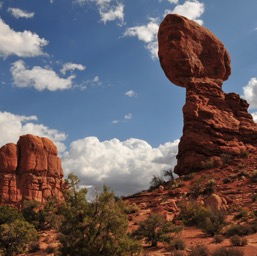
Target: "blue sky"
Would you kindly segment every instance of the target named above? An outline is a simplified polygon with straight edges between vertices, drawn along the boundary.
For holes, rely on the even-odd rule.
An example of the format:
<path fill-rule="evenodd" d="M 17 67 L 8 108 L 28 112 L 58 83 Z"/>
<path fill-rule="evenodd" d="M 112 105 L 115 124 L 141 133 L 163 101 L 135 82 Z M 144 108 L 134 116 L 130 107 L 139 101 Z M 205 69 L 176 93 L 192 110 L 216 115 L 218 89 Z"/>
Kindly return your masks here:
<path fill-rule="evenodd" d="M 160 22 L 166 13 L 178 13 L 198 22 L 212 31 L 225 45 L 231 55 L 232 63 L 232 74 L 222 87 L 227 92 L 237 92 L 249 101 L 252 114 L 257 120 L 257 50 L 257 4 L 256 0 L 239 1 L 229 0 L 208 0 L 202 1 L 188 0 L 39 0 L 0 0 L 0 98 L 0 146 L 10 142 L 16 143 L 20 135 L 28 133 L 48 137 L 54 141 L 58 147 L 65 173 L 72 171 L 78 175 L 84 185 L 100 185 L 104 183 L 110 185 L 117 194 L 129 194 L 147 188 L 153 174 L 157 174 L 162 170 L 174 166 L 178 141 L 182 134 L 183 122 L 182 110 L 185 100 L 185 89 L 175 86 L 168 81 L 160 67 L 157 55 L 158 46 L 156 36 Z"/>

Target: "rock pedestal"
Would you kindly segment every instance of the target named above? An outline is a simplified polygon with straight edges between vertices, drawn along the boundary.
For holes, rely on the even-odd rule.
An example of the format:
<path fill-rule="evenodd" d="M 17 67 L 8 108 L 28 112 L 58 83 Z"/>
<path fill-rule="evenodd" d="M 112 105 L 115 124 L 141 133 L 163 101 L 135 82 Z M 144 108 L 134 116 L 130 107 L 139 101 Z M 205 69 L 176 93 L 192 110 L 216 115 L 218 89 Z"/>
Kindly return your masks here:
<path fill-rule="evenodd" d="M 159 47 L 159 57 L 161 65 L 167 77 L 172 83 L 186 88 L 186 102 L 183 108 L 184 122 L 183 135 L 179 144 L 179 149 L 177 157 L 178 162 L 174 172 L 181 175 L 207 168 L 221 165 L 225 157 L 230 157 L 237 156 L 257 148 L 257 124 L 253 122 L 253 118 L 248 112 L 248 103 L 233 92 L 227 94 L 222 91 L 222 85 L 223 81 L 227 80 L 231 72 L 230 61 L 230 57 L 222 42 L 213 35 L 210 31 L 193 21 L 181 16 L 173 14 L 168 14 L 160 26 L 158 35 Z"/>
<path fill-rule="evenodd" d="M 62 192 L 65 187 L 65 184 L 63 180 L 63 172 L 60 159 L 57 155 L 57 149 L 51 140 L 31 135 L 25 135 L 20 137 L 17 145 L 13 144 L 7 144 L 0 148 L 0 204 L 10 204 L 19 208 L 20 208 L 24 200 L 34 200 L 43 204 L 48 197 L 54 196 L 58 199 L 62 200 L 63 196 Z"/>

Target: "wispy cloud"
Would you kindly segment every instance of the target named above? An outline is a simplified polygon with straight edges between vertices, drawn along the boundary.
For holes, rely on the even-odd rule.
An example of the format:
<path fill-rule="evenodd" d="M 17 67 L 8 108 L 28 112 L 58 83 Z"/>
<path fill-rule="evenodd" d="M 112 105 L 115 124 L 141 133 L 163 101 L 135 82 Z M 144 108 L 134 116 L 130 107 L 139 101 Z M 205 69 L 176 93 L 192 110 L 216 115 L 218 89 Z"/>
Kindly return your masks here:
<path fill-rule="evenodd" d="M 138 96 L 137 95 L 137 93 L 135 91 L 131 90 L 127 91 L 124 95 L 130 97 L 130 98 Z"/>
<path fill-rule="evenodd" d="M 96 76 L 92 79 L 90 79 L 85 81 L 81 84 L 80 85 L 76 85 L 76 87 L 77 87 L 83 91 L 84 90 L 85 90 L 90 87 L 101 86 L 102 84 L 102 83 L 99 76 Z"/>
<path fill-rule="evenodd" d="M 33 18 L 35 13 L 33 12 L 28 12 L 24 10 L 17 8 L 8 8 L 8 12 L 10 12 L 14 17 L 18 19 L 21 18 Z"/>
<path fill-rule="evenodd" d="M 0 56 L 4 57 L 5 58 L 11 55 L 16 55 L 20 57 L 32 57 L 42 55 L 44 54 L 42 50 L 42 48 L 48 44 L 48 41 L 29 31 L 17 32 L 12 29 L 1 19 L 0 20 Z"/>
<path fill-rule="evenodd" d="M 125 120 L 129 120 L 133 118 L 133 114 L 131 113 L 129 113 L 125 115 L 124 118 Z"/>
<path fill-rule="evenodd" d="M 80 64 L 70 63 L 65 63 L 63 66 L 62 70 L 61 68 L 61 72 L 64 76 L 65 75 L 67 71 L 73 71 L 77 69 L 77 70 L 82 71 L 86 69 L 86 67 Z"/>
<path fill-rule="evenodd" d="M 146 49 L 150 52 L 152 59 L 158 58 L 158 46 L 157 35 L 159 27 L 159 22 L 161 17 L 156 18 L 149 18 L 148 24 L 137 26 L 127 28 L 123 34 L 124 37 L 136 37 L 140 41 L 144 42 Z M 204 4 L 196 0 L 187 0 L 184 4 L 175 6 L 174 10 L 165 10 L 163 17 L 170 13 L 174 13 L 182 15 L 188 18 L 197 22 L 202 25 L 203 21 L 199 19 L 204 12 L 205 8 L 204 9 Z M 176 0 L 169 0 L 169 2 L 173 4 L 177 4 L 179 2 Z"/>
<path fill-rule="evenodd" d="M 159 24 L 157 19 L 153 18 L 149 18 L 149 22 L 145 25 L 131 27 L 126 29 L 126 30 L 123 35 L 125 37 L 136 37 L 139 39 L 137 40 L 143 41 L 146 45 L 145 47 L 150 51 L 152 58 L 156 58 L 157 56 L 157 50 L 158 46 L 157 39 L 157 35 L 159 27 Z"/>
<path fill-rule="evenodd" d="M 75 75 L 72 75 L 66 78 L 62 78 L 57 75 L 55 71 L 49 69 L 45 69 L 39 66 L 35 66 L 31 69 L 27 69 L 25 65 L 24 61 L 20 60 L 13 63 L 11 69 L 12 76 L 13 78 L 13 82 L 16 87 L 24 88 L 27 87 L 32 87 L 39 91 L 48 90 L 53 91 L 69 89 L 72 87 L 72 81 L 75 77 Z"/>
<path fill-rule="evenodd" d="M 73 2 L 77 3 L 81 5 L 86 5 L 84 4 L 92 3 L 96 4 L 96 5 L 98 9 L 101 21 L 105 24 L 108 22 L 112 21 L 117 20 L 119 21 L 119 25 L 123 25 L 124 23 L 124 15 L 125 17 L 124 10 L 125 6 L 124 5 L 121 1 L 111 0 L 74 0 Z"/>

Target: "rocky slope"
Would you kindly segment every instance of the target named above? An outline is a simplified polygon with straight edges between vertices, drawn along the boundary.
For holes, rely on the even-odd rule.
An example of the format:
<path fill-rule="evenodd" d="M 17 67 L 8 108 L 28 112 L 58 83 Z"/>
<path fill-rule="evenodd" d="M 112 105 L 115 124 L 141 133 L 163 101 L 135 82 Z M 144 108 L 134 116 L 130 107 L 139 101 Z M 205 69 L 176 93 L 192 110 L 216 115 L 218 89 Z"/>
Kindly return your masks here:
<path fill-rule="evenodd" d="M 0 148 L 0 204 L 9 204 L 20 208 L 24 200 L 33 200 L 44 203 L 48 196 L 55 196 L 60 199 L 62 199 L 62 190 L 65 186 L 63 179 L 63 172 L 60 158 L 56 155 L 58 154 L 57 149 L 51 140 L 31 135 L 21 136 L 17 144 L 7 144 Z"/>
<path fill-rule="evenodd" d="M 171 82 L 175 84 L 186 88 L 186 102 L 183 108 L 184 122 L 183 135 L 179 144 L 179 151 L 177 157 L 178 161 L 175 171 L 178 175 L 181 175 L 207 168 L 213 166 L 221 166 L 223 155 L 235 156 L 239 156 L 255 150 L 257 145 L 257 124 L 253 122 L 253 118 L 247 111 L 249 104 L 234 93 L 224 93 L 222 89 L 223 80 L 227 80 L 231 72 L 230 61 L 229 55 L 221 41 L 205 28 L 186 18 L 175 14 L 169 14 L 161 24 L 158 35 L 159 45 L 159 56 L 161 65 L 166 75 Z"/>

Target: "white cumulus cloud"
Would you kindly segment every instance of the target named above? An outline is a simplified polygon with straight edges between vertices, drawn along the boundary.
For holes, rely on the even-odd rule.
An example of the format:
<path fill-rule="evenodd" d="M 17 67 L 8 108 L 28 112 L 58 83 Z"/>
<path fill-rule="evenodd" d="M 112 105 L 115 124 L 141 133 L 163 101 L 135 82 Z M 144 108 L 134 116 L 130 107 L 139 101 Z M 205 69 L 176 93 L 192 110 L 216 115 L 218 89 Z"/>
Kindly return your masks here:
<path fill-rule="evenodd" d="M 132 138 L 125 141 L 120 141 L 116 139 L 101 142 L 95 137 L 89 137 L 72 142 L 70 146 L 70 150 L 66 152 L 63 158 L 63 167 L 66 173 L 73 172 L 81 179 L 81 185 L 89 185 L 100 186 L 104 184 L 108 185 L 119 195 L 125 195 L 134 193 L 148 188 L 153 175 L 159 175 L 161 170 L 173 167 L 176 163 L 175 157 L 177 153 L 178 141 L 167 143 L 156 148 L 151 147 L 146 141 Z"/>
<path fill-rule="evenodd" d="M 123 35 L 123 36 L 128 37 L 134 37 L 138 38 L 138 40 L 142 41 L 146 44 L 146 48 L 150 51 L 152 58 L 157 58 L 158 46 L 157 39 L 157 35 L 159 27 L 159 25 L 157 19 L 151 18 L 150 18 L 148 23 L 145 25 L 131 27 L 126 29 L 126 30 Z"/>
<path fill-rule="evenodd" d="M 17 8 L 8 8 L 8 12 L 10 12 L 14 17 L 18 19 L 21 18 L 30 18 L 34 17 L 34 14 L 36 13 L 32 12 L 28 12 L 24 10 Z"/>
<path fill-rule="evenodd" d="M 245 98 L 250 105 L 250 108 L 255 109 L 253 108 L 257 108 L 257 79 L 256 77 L 252 77 L 254 78 L 251 78 L 247 85 L 244 87 L 243 88 L 243 98 Z"/>
<path fill-rule="evenodd" d="M 17 32 L 12 29 L 1 19 L 0 20 L 0 56 L 4 57 L 5 58 L 11 55 L 16 55 L 20 57 L 32 57 L 42 55 L 44 54 L 42 50 L 42 48 L 48 44 L 48 41 L 29 31 Z"/>
<path fill-rule="evenodd" d="M 72 75 L 66 78 L 62 78 L 57 75 L 54 70 L 47 69 L 37 66 L 35 66 L 31 69 L 27 69 L 25 65 L 24 61 L 20 60 L 13 63 L 11 69 L 12 76 L 13 78 L 13 82 L 15 86 L 24 88 L 27 87 L 32 87 L 39 91 L 48 90 L 52 91 L 70 89 L 72 86 L 72 81 L 75 77 L 76 76 Z"/>
<path fill-rule="evenodd" d="M 0 112 L 0 134 L 1 132 L 0 141 L 0 147 L 8 143 L 17 143 L 19 136 L 26 134 L 32 134 L 37 136 L 46 137 L 50 139 L 54 142 L 58 149 L 59 153 L 64 152 L 66 148 L 63 142 L 66 138 L 66 134 L 55 129 L 51 129 L 43 124 L 34 123 L 38 120 L 37 116 L 30 116 L 16 115 L 12 113 L 8 112 Z"/>
<path fill-rule="evenodd" d="M 67 71 L 73 71 L 77 69 L 77 70 L 82 71 L 86 69 L 86 67 L 80 64 L 70 63 L 65 63 L 63 66 L 62 70 L 61 68 L 61 72 L 64 76 L 65 75 Z"/>
<path fill-rule="evenodd" d="M 253 117 L 254 122 L 257 123 L 257 112 L 253 112 L 255 113 L 251 113 Z"/>
<path fill-rule="evenodd" d="M 191 1 L 186 1 L 184 4 L 176 6 L 173 11 L 169 10 L 164 11 L 166 16 L 169 13 L 178 14 L 186 17 L 191 20 L 193 20 L 200 24 L 201 25 L 203 25 L 203 20 L 199 19 L 204 12 L 205 8 L 204 4 L 196 0 L 189 0 Z"/>
<path fill-rule="evenodd" d="M 127 91 L 124 95 L 130 97 L 131 98 L 132 97 L 136 97 L 137 95 L 138 94 L 134 91 L 132 90 Z"/>

